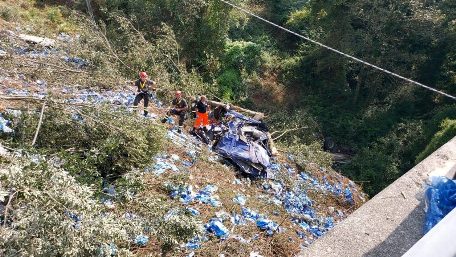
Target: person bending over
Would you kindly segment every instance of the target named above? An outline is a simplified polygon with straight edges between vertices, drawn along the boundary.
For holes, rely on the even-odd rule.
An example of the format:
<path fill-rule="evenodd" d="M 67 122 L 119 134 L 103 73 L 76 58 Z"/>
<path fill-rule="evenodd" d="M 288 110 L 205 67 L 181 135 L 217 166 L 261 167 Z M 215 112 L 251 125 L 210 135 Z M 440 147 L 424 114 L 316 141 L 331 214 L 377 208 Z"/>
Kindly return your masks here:
<path fill-rule="evenodd" d="M 179 118 L 179 125 L 178 132 L 181 133 L 181 129 L 182 129 L 184 121 L 186 117 L 186 113 L 188 108 L 188 105 L 186 101 L 182 96 L 182 92 L 180 91 L 176 91 L 175 93 L 175 97 L 172 102 L 172 109 L 169 110 L 168 115 L 177 115 Z"/>

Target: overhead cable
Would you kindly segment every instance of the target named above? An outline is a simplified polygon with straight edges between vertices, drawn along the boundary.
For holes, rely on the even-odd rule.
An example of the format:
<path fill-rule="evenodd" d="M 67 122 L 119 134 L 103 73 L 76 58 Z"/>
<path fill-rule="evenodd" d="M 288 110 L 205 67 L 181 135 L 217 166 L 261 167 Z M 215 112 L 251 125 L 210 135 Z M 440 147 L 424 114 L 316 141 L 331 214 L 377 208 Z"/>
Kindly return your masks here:
<path fill-rule="evenodd" d="M 260 20 L 280 29 L 312 43 L 331 51 L 365 65 L 390 75 L 419 86 L 429 90 L 440 94 L 450 98 L 456 101 L 456 97 L 442 91 L 413 80 L 400 75 L 396 73 L 373 64 L 353 56 L 319 42 L 315 40 L 300 34 L 293 31 L 261 17 L 257 15 L 246 9 L 224 0 L 219 0 L 226 4 Z"/>

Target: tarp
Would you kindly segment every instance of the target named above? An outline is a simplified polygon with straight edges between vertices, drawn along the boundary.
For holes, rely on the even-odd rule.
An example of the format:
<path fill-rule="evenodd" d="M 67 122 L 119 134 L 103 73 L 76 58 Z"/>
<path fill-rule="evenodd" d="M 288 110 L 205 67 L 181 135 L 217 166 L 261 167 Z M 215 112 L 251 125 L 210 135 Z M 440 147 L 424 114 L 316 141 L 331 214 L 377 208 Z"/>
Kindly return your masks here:
<path fill-rule="evenodd" d="M 270 158 L 268 153 L 266 149 L 261 146 L 257 143 L 253 141 L 242 140 L 240 136 L 230 133 L 226 133 L 221 139 L 215 147 L 215 151 L 225 157 L 233 161 L 241 170 L 250 175 L 255 176 L 264 176 L 267 168 L 270 164 Z"/>
<path fill-rule="evenodd" d="M 441 220 L 450 212 L 456 207 L 456 180 L 451 180 L 445 177 L 432 177 L 431 181 L 431 185 L 427 188 L 425 193 L 426 211 L 426 217 L 424 229 L 424 233 L 426 233 L 434 227 Z"/>

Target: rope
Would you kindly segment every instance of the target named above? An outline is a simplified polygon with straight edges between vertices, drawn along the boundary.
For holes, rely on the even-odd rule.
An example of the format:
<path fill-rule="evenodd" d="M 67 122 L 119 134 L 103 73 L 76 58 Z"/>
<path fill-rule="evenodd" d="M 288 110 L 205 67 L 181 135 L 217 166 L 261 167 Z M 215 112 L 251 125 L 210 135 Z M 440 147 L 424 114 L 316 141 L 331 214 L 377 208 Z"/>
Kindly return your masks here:
<path fill-rule="evenodd" d="M 220 1 L 237 9 L 247 14 L 278 28 L 296 36 L 319 46 L 331 51 L 358 62 L 390 75 L 419 86 L 429 90 L 440 94 L 450 98 L 456 101 L 456 97 L 442 91 L 423 84 L 421 83 L 405 77 L 393 72 L 370 63 L 348 54 L 326 45 L 310 38 L 297 33 L 293 31 L 279 25 L 263 18 L 243 8 L 231 3 L 224 0 L 220 0 Z"/>

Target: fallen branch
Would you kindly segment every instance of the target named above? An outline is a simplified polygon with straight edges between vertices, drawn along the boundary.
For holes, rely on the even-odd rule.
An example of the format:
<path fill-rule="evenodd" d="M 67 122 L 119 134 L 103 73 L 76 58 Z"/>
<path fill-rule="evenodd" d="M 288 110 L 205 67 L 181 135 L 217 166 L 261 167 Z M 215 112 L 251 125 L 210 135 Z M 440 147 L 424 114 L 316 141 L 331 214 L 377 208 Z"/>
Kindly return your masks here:
<path fill-rule="evenodd" d="M 261 119 L 265 117 L 264 113 L 252 111 L 238 106 L 232 105 L 230 105 L 230 108 L 234 110 L 242 112 L 247 113 L 254 116 L 254 119 Z M 208 101 L 208 102 L 210 105 L 218 107 L 219 106 L 224 106 L 227 104 L 223 104 L 225 103 L 209 100 Z"/>
<path fill-rule="evenodd" d="M 269 148 L 271 152 L 272 157 L 273 156 L 277 156 L 278 155 L 278 151 L 275 145 L 271 135 L 268 131 L 267 133 L 268 141 Z"/>
<path fill-rule="evenodd" d="M 44 102 L 41 109 L 40 117 L 39 121 L 34 138 L 32 142 L 32 147 L 35 143 L 40 129 L 42 123 L 44 111 L 46 104 L 46 102 Z"/>
<path fill-rule="evenodd" d="M 88 12 L 92 20 L 95 21 L 93 12 L 92 7 L 90 1 L 91 0 L 86 0 L 86 4 L 87 6 Z"/>
<path fill-rule="evenodd" d="M 294 131 L 303 129 L 307 129 L 308 127 L 306 126 L 304 127 L 302 127 L 290 129 L 285 130 L 282 132 L 282 131 L 275 131 L 271 133 L 271 136 L 276 133 L 283 132 L 278 136 L 277 137 L 272 139 L 274 141 L 285 135 L 286 133 Z"/>
<path fill-rule="evenodd" d="M 7 150 L 12 151 L 19 151 L 17 149 L 11 148 L 7 146 L 4 145 L 0 145 L 2 147 Z"/>
<path fill-rule="evenodd" d="M 14 193 L 9 196 L 9 199 L 7 205 L 5 206 L 3 226 L 4 228 L 6 225 L 8 214 L 8 209 L 10 208 L 11 204 L 11 202 L 13 198 L 17 193 L 17 191 L 14 192 Z"/>
<path fill-rule="evenodd" d="M 0 94 L 0 99 L 5 100 L 9 100 L 16 101 L 14 100 L 22 101 L 20 100 L 35 101 L 42 102 L 45 100 L 40 98 L 29 96 L 11 95 L 4 95 Z"/>
<path fill-rule="evenodd" d="M 342 163 L 346 163 L 350 161 L 351 156 L 346 154 L 338 153 L 330 153 L 332 157 L 332 159 L 336 162 Z"/>

